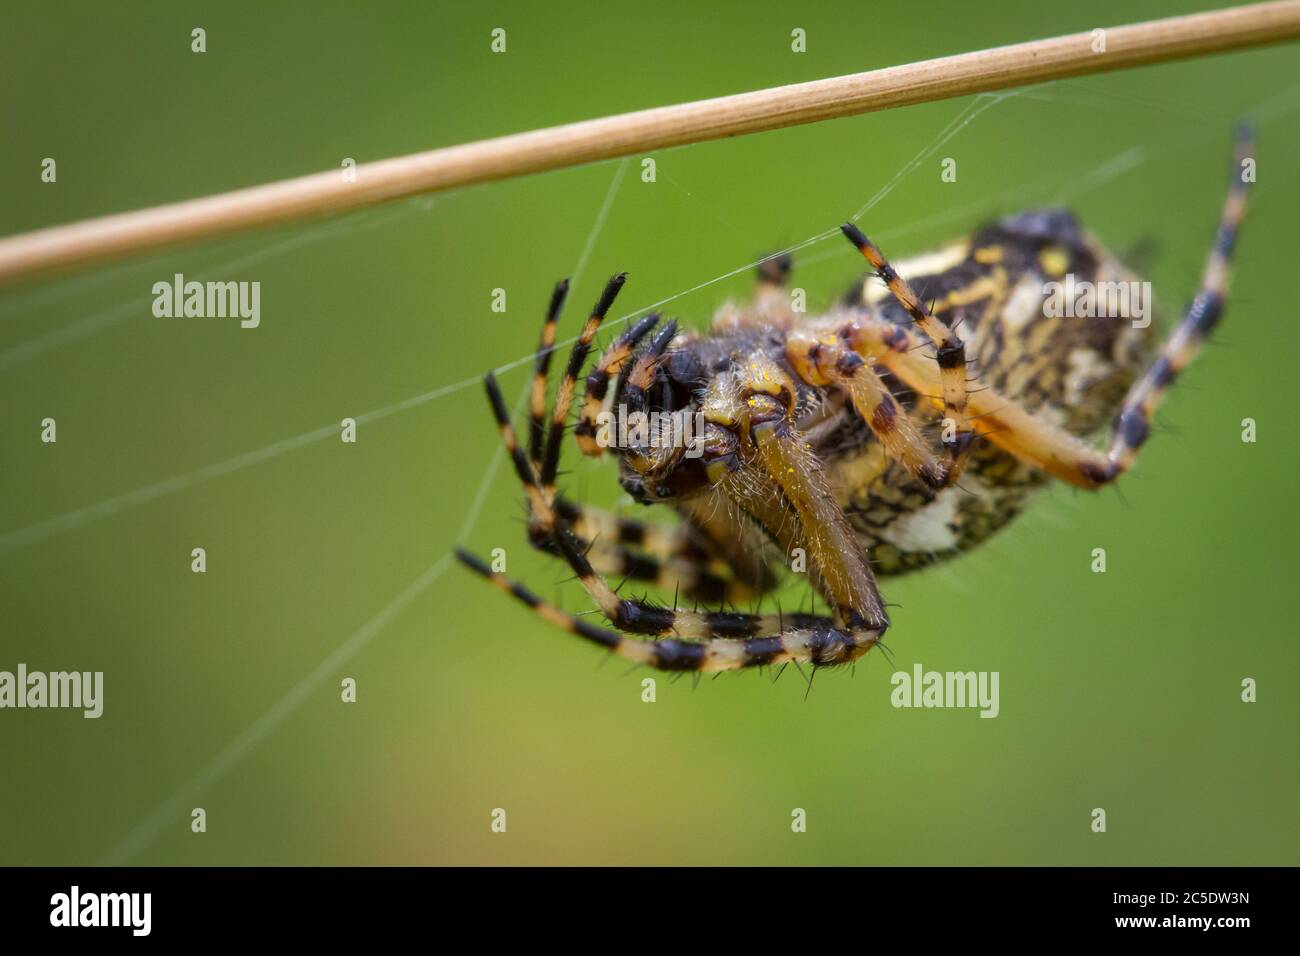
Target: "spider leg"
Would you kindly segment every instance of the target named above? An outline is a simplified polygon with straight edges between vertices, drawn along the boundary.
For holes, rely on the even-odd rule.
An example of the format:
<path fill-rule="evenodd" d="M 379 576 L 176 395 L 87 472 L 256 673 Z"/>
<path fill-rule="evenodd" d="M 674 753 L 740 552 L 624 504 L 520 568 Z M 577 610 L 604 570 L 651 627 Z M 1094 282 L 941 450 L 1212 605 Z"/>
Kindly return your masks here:
<path fill-rule="evenodd" d="M 539 477 L 540 488 L 549 499 L 554 499 L 554 489 L 561 443 L 574 396 L 576 381 L 589 352 L 596 333 L 626 280 L 626 273 L 618 273 L 610 279 L 587 320 L 570 354 L 566 368 L 558 389 Z"/>
<path fill-rule="evenodd" d="M 868 425 L 887 453 L 904 464 L 915 477 L 932 490 L 942 489 L 954 481 L 957 473 L 952 460 L 941 461 L 933 453 L 915 421 L 894 399 L 886 385 L 863 357 L 843 344 L 834 336 L 819 338 L 807 333 L 796 333 L 787 339 L 786 354 L 791 366 L 803 381 L 815 386 L 836 386 L 846 393 L 858 414 Z"/>
<path fill-rule="evenodd" d="M 660 313 L 651 313 L 623 331 L 614 342 L 600 357 L 595 368 L 587 377 L 585 393 L 578 423 L 575 427 L 575 436 L 582 454 L 592 457 L 599 457 L 606 450 L 597 440 L 599 414 L 604 411 L 607 397 L 612 403 L 613 394 L 609 392 L 609 385 L 617 379 L 636 346 L 654 327 L 660 319 Z"/>
<path fill-rule="evenodd" d="M 958 334 L 935 317 L 910 286 L 894 269 L 876 246 L 851 223 L 845 223 L 841 228 L 844 234 L 858 249 L 885 282 L 890 292 L 937 349 L 935 359 L 939 369 L 946 420 L 942 443 L 948 456 L 943 476 L 945 485 L 955 481 L 965 466 L 975 435 L 971 428 L 968 410 L 967 365 L 964 343 Z"/>
<path fill-rule="evenodd" d="M 706 553 L 713 555 L 728 568 L 733 576 L 756 594 L 763 594 L 775 589 L 779 576 L 768 562 L 769 538 L 756 526 L 754 521 L 727 499 L 710 495 L 697 495 L 678 502 L 677 509 L 684 519 L 680 525 L 690 534 L 690 541 L 701 540 Z"/>
<path fill-rule="evenodd" d="M 559 517 L 568 524 L 578 537 L 588 540 L 598 540 L 643 550 L 656 557 L 667 558 L 680 556 L 701 559 L 704 555 L 700 545 L 685 526 L 646 522 L 624 516 L 614 512 L 569 499 L 561 495 L 553 503 Z"/>
<path fill-rule="evenodd" d="M 556 498 L 552 486 L 542 488 L 542 494 L 571 526 L 577 545 L 602 574 L 653 582 L 666 589 L 684 589 L 688 596 L 708 602 L 749 600 L 757 591 L 751 581 L 732 573 L 725 563 L 699 545 L 692 529 L 684 525 L 679 532 L 660 529 Z M 558 319 L 568 290 L 568 280 L 556 284 L 537 349 L 530 405 L 527 475 L 519 471 L 530 498 L 529 538 L 534 547 L 556 553 L 552 524 L 539 519 L 539 497 L 531 490 L 538 482 L 537 475 L 549 468 L 552 478 L 558 463 L 558 446 L 542 448 L 545 430 L 547 379 Z M 611 279 L 575 345 L 553 414 L 550 440 L 554 443 L 562 433 L 567 414 L 566 395 L 571 399 L 576 380 L 596 330 L 624 282 L 622 273 Z M 622 333 L 604 354 L 588 381 L 589 398 L 593 389 L 603 393 L 611 379 L 615 378 L 639 341 L 658 323 L 658 315 L 646 316 Z M 506 435 L 508 446 L 517 444 L 512 431 Z M 502 418 L 494 396 L 493 405 L 500 424 Z M 614 534 L 598 539 L 613 526 Z M 624 545 L 637 545 L 637 552 Z"/>
<path fill-rule="evenodd" d="M 1089 487 L 1069 461 L 1077 459 L 1104 465 L 1105 456 L 1071 434 L 1034 415 L 988 386 L 981 384 L 980 389 L 969 396 L 972 427 L 976 434 L 1029 463 L 1067 481 Z M 936 392 L 941 389 L 940 374 L 933 360 L 920 353 L 925 342 L 894 323 L 866 314 L 858 314 L 841 328 L 840 334 L 853 350 L 886 369 L 920 396 L 927 397 L 938 408 L 943 408 L 943 399 Z"/>
<path fill-rule="evenodd" d="M 853 660 L 871 647 L 858 636 L 826 624 L 808 624 L 792 617 L 788 620 L 796 626 L 769 636 L 756 636 L 739 639 L 714 638 L 701 641 L 689 641 L 672 638 L 650 641 L 630 639 L 614 631 L 588 623 L 545 602 L 523 586 L 490 569 L 485 563 L 471 553 L 458 548 L 457 557 L 462 563 L 520 601 L 551 623 L 635 663 L 668 671 L 716 672 L 792 662 L 807 662 L 817 666 L 828 666 Z"/>
<path fill-rule="evenodd" d="M 469 553 L 457 552 L 462 561 L 553 621 L 632 660 L 671 670 L 720 670 L 768 663 L 806 660 L 816 666 L 848 662 L 869 651 L 889 623 L 869 569 L 846 518 L 831 497 L 827 479 L 807 443 L 792 426 L 793 384 L 766 356 L 755 356 L 739 379 L 744 383 L 740 412 L 753 461 L 761 461 L 773 489 L 789 503 L 788 510 L 801 519 L 821 584 L 845 626 L 836 626 L 835 620 L 811 615 L 768 615 L 670 610 L 639 601 L 621 599 L 583 553 L 583 544 L 556 512 L 553 485 L 563 427 L 576 379 L 598 324 L 622 283 L 621 275 L 611 282 L 574 348 L 557 400 L 540 475 L 519 445 L 499 388 L 490 373 L 484 381 L 501 437 L 527 495 L 537 524 L 572 568 L 592 600 L 616 628 L 629 633 L 667 638 L 651 642 L 632 641 L 581 621 L 541 602 L 535 595 L 495 574 Z M 746 410 L 758 408 L 770 413 L 761 420 L 753 419 Z M 730 471 L 725 467 L 711 469 L 710 474 L 726 479 Z M 773 393 L 784 394 L 786 402 L 776 402 Z"/>
<path fill-rule="evenodd" d="M 1150 419 L 1176 377 L 1189 365 L 1221 317 L 1225 299 L 1229 261 L 1244 213 L 1246 185 L 1240 178 L 1241 161 L 1253 150 L 1250 134 L 1244 130 L 1238 136 L 1233 175 L 1199 291 L 1151 365 L 1132 385 L 1114 422 L 1114 434 L 1107 453 L 1094 448 L 1063 429 L 1036 416 L 988 387 L 969 396 L 975 431 L 1026 462 L 1076 486 L 1095 490 L 1115 480 L 1128 469 L 1148 437 Z M 883 321 L 867 316 L 857 316 L 841 332 L 852 348 L 888 369 L 918 394 L 932 394 L 937 381 L 933 365 L 915 351 L 916 339 L 905 331 L 901 340 L 896 326 L 887 330 Z"/>
<path fill-rule="evenodd" d="M 836 611 L 837 619 L 872 645 L 890 624 L 866 556 L 845 514 L 835 500 L 821 462 L 794 422 L 796 396 L 794 383 L 766 353 L 760 350 L 737 363 L 734 395 L 724 397 L 721 393 L 728 387 L 720 384 L 705 401 L 705 422 L 734 429 L 747 444 L 743 454 L 768 486 L 767 497 L 774 491 L 787 502 L 802 541 L 806 543 L 810 563 L 816 567 L 824 595 Z M 756 490 L 757 497 L 765 495 L 762 484 Z"/>
<path fill-rule="evenodd" d="M 554 501 L 555 512 L 579 540 L 619 550 L 628 566 L 648 561 L 677 568 L 686 576 L 679 579 L 687 591 L 706 601 L 723 599 L 687 589 L 684 582 L 694 574 L 704 580 L 714 578 L 723 580 L 726 601 L 746 600 L 773 589 L 777 579 L 758 551 L 763 543 L 718 509 L 683 502 L 679 509 L 683 518 L 673 525 L 646 522 L 561 497 Z M 536 548 L 554 553 L 549 533 L 539 525 L 530 529 L 530 539 Z M 629 569 L 601 569 L 605 574 L 655 580 L 654 576 L 638 574 Z"/>
<path fill-rule="evenodd" d="M 732 575 L 747 588 L 755 592 L 766 592 L 776 585 L 775 576 L 755 551 L 763 545 L 761 539 L 736 523 L 725 512 L 702 501 L 680 503 L 679 510 L 683 519 L 674 524 L 646 522 L 562 497 L 555 500 L 556 513 L 580 539 L 617 545 L 662 560 L 683 560 L 719 576 Z"/>
<path fill-rule="evenodd" d="M 1203 275 L 1200 288 L 1181 321 L 1162 347 L 1158 357 L 1130 389 L 1115 420 L 1113 437 L 1107 457 L 1109 462 L 1103 473 L 1091 472 L 1087 476 L 1098 484 L 1112 481 L 1129 468 L 1149 434 L 1151 418 L 1174 380 L 1195 358 L 1207 337 L 1222 317 L 1231 258 L 1246 206 L 1246 184 L 1241 175 L 1242 161 L 1253 152 L 1253 134 L 1244 126 L 1238 133 L 1232 176 L 1212 248 Z"/>
<path fill-rule="evenodd" d="M 569 279 L 562 279 L 554 288 L 536 352 L 534 374 L 531 387 L 528 441 L 528 455 L 534 469 L 540 470 L 542 461 L 549 368 L 554 347 L 557 323 L 569 290 Z"/>
<path fill-rule="evenodd" d="M 607 577 L 645 582 L 666 591 L 678 590 L 688 597 L 710 604 L 747 601 L 757 596 L 758 591 L 732 575 L 724 562 L 704 556 L 692 557 L 672 554 L 662 555 L 638 550 L 585 535 L 573 528 L 575 539 L 595 571 Z M 562 556 L 550 534 L 529 535 L 530 542 L 536 549 L 552 555 Z"/>
<path fill-rule="evenodd" d="M 577 536 L 591 542 L 602 536 L 619 544 L 645 547 L 652 556 L 667 560 L 680 556 L 685 543 L 677 540 L 681 535 L 648 525 L 619 518 L 613 515 L 558 498 L 556 505 L 562 516 L 572 525 Z M 528 437 L 528 459 L 533 475 L 539 474 L 543 467 L 548 376 L 558 321 L 570 283 L 565 279 L 558 283 L 553 292 L 537 348 L 531 392 Z M 597 371 L 589 377 L 588 400 L 592 398 L 592 381 L 599 379 L 596 412 L 610 379 L 615 377 L 637 343 L 659 321 L 656 314 L 646 317 L 622 333 L 611 348 L 602 355 Z M 545 547 L 549 538 L 536 527 L 535 519 L 530 514 L 530 537 L 534 546 Z M 578 425 L 579 445 L 583 444 L 585 419 Z M 610 303 L 602 300 L 595 311 L 602 316 Z M 594 435 L 595 416 L 593 411 L 590 431 Z M 628 553 L 627 563 L 635 562 L 636 556 Z M 592 439 L 597 454 L 603 451 Z"/>
<path fill-rule="evenodd" d="M 620 394 L 631 412 L 647 412 L 649 398 L 648 391 L 652 386 L 656 372 L 665 358 L 669 345 L 677 334 L 677 324 L 674 319 L 659 329 L 644 350 L 639 354 L 628 372 Z"/>
<path fill-rule="evenodd" d="M 620 598 L 604 577 L 597 573 L 585 554 L 581 543 L 561 520 L 519 445 L 502 395 L 494 377 L 490 374 L 484 378 L 490 404 L 504 444 L 527 495 L 540 529 L 549 537 L 601 611 L 618 628 L 632 633 L 658 636 L 675 635 L 681 637 L 742 637 L 779 631 L 782 618 L 772 615 L 754 615 L 731 612 L 701 612 L 662 608 L 648 602 Z M 804 615 L 797 620 L 811 626 L 830 625 L 830 619 Z"/>

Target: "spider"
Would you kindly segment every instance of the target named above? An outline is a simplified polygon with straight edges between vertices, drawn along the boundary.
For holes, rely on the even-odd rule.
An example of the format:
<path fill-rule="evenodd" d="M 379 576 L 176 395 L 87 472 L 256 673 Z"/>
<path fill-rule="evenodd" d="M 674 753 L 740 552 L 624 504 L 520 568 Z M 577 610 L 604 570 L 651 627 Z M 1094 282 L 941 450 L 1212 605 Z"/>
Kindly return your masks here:
<path fill-rule="evenodd" d="M 462 549 L 459 560 L 555 624 L 633 662 L 669 671 L 719 671 L 792 662 L 817 668 L 853 662 L 879 643 L 890 623 L 875 576 L 903 573 L 969 550 L 1017 516 L 1033 490 L 1052 477 L 1089 490 L 1107 486 L 1128 470 L 1147 439 L 1152 413 L 1222 316 L 1230 257 L 1245 208 L 1244 159 L 1252 154 L 1252 135 L 1244 128 L 1237 134 L 1233 175 L 1199 291 L 1152 361 L 1149 325 L 1126 321 L 1105 301 L 1094 318 L 1065 318 L 1047 302 L 1051 284 L 1067 277 L 1095 284 L 1135 282 L 1134 273 L 1082 231 L 1071 212 L 1027 211 L 983 227 L 966 239 L 897 269 L 851 222 L 841 228 L 872 268 L 842 301 L 820 317 L 796 314 L 785 289 L 791 261 L 773 257 L 760 266 L 757 296 L 747 306 L 724 305 L 706 335 L 684 330 L 652 313 L 623 330 L 589 372 L 575 433 L 580 452 L 597 457 L 607 450 L 599 425 L 615 403 L 634 412 L 701 414 L 705 429 L 694 455 L 682 444 L 639 440 L 617 449 L 620 485 L 639 503 L 669 505 L 680 518 L 674 526 L 639 522 L 571 501 L 556 492 L 557 469 L 577 384 L 602 321 L 625 282 L 625 273 L 612 277 L 575 341 L 547 422 L 548 371 L 567 281 L 553 293 L 537 350 L 526 451 L 520 446 L 495 378 L 484 379 L 497 426 L 527 496 L 529 542 L 565 560 L 613 630 L 553 607 Z M 771 555 L 801 557 L 830 614 L 746 614 L 724 608 L 772 589 L 778 581 Z M 622 597 L 607 579 L 614 576 L 657 583 L 722 610 L 686 610 Z M 1086 442 L 1113 416 L 1112 436 L 1105 452 Z"/>

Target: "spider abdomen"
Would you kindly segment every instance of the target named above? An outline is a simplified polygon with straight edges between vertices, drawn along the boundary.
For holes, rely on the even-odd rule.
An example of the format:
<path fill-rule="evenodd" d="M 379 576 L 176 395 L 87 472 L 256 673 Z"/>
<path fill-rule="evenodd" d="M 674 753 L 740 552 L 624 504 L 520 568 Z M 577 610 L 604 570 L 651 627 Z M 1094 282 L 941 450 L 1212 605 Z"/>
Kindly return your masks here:
<path fill-rule="evenodd" d="M 970 239 L 898 267 L 938 319 L 964 337 L 972 375 L 1031 412 L 1080 437 L 1089 438 L 1109 422 L 1148 356 L 1152 330 L 1149 294 L 1137 301 L 1144 286 L 1119 260 L 1085 234 L 1069 212 L 1025 212 L 979 230 Z M 1020 513 L 1033 490 L 1045 482 L 1046 474 L 986 441 L 976 447 L 958 485 L 932 492 L 896 460 L 887 456 L 868 428 L 852 431 L 859 441 L 827 448 L 835 491 L 879 574 L 895 574 L 925 566 L 978 545 Z M 903 325 L 910 319 L 880 284 L 867 280 L 850 293 L 849 306 L 870 310 Z M 898 401 L 937 432 L 942 413 L 895 381 Z M 1094 290 L 1091 308 L 1069 308 L 1063 298 L 1072 291 L 1079 306 L 1087 289 Z M 1124 302 L 1095 290 L 1140 290 Z"/>

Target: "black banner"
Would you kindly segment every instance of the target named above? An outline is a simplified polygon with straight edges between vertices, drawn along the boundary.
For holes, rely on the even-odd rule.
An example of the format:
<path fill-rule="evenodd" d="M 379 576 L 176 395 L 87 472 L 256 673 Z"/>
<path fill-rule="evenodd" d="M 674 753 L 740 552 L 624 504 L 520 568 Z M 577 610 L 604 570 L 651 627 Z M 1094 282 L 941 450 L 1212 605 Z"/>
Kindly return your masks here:
<path fill-rule="evenodd" d="M 221 869 L 14 869 L 4 871 L 0 908 L 6 939 L 76 937 L 77 944 L 115 940 L 214 941 L 280 937 L 297 941 L 372 940 L 395 932 L 437 936 L 450 926 L 478 926 L 487 940 L 512 927 L 546 935 L 639 928 L 716 929 L 722 936 L 744 935 L 773 921 L 885 920 L 893 931 L 916 930 L 926 942 L 951 936 L 985 940 L 1093 936 L 1180 943 L 1196 938 L 1231 944 L 1246 932 L 1281 929 L 1280 892 L 1290 873 L 1257 869 L 839 869 L 778 871 L 705 869 L 554 870 L 326 869 L 227 868 Z"/>

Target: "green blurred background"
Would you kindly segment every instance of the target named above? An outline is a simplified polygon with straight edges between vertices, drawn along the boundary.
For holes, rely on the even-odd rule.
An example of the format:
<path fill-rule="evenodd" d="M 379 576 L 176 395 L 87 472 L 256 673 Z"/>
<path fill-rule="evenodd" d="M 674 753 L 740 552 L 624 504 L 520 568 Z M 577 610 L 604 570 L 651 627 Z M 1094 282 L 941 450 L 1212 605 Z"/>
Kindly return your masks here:
<path fill-rule="evenodd" d="M 933 572 L 886 583 L 898 667 L 1001 672 L 1001 715 L 891 709 L 888 662 L 820 675 L 810 696 L 793 670 L 775 685 L 757 674 L 659 684 L 657 703 L 641 703 L 643 676 L 564 636 L 452 565 L 393 616 L 374 618 L 451 548 L 479 492 L 497 444 L 477 382 L 362 425 L 356 446 L 327 438 L 56 533 L 14 538 L 0 558 L 0 668 L 104 670 L 105 715 L 95 722 L 70 711 L 0 711 L 0 862 L 219 864 L 619 863 L 624 864 L 1297 864 L 1296 531 L 1292 324 L 1300 112 L 1296 47 L 1278 47 L 1059 83 L 993 105 L 907 176 L 863 220 L 895 259 L 961 234 L 987 216 L 1063 199 L 1116 251 L 1156 243 L 1150 275 L 1167 317 L 1193 293 L 1221 200 L 1230 122 L 1250 110 L 1262 114 L 1258 173 L 1226 325 L 1161 411 L 1162 426 L 1121 491 L 1092 496 L 1057 487 L 989 547 Z M 1208 2 L 986 3 L 688 4 L 172 3 L 12 5 L 1 39 L 5 143 L 0 152 L 0 231 L 16 231 L 534 127 L 1216 6 Z M 0 536 L 474 376 L 529 354 L 552 282 L 575 269 L 618 165 L 608 162 L 209 244 L 0 292 Z M 863 205 L 971 102 L 966 99 L 662 152 L 653 185 L 631 164 L 579 280 L 565 334 L 615 269 L 631 272 L 618 314 L 652 304 L 834 226 Z M 468 541 L 479 552 L 506 547 L 512 573 L 574 611 L 587 602 L 559 565 L 526 549 L 514 476 L 497 470 Z M 262 326 L 151 318 L 151 285 L 176 273 L 262 282 Z M 803 250 L 796 278 L 815 307 L 841 292 L 862 267 L 852 250 L 836 238 Z M 694 327 L 752 284 L 748 270 L 673 301 L 668 311 Z M 581 461 L 569 448 L 569 489 L 600 506 L 621 502 L 610 464 Z M 40 444 L 39 422 L 57 418 L 58 444 Z M 489 52 L 491 28 L 507 29 L 507 54 Z M 190 573 L 191 548 L 207 549 L 208 573 Z M 1259 681 L 1259 703 L 1240 702 L 1243 677 Z M 957 159 L 958 182 L 940 182 L 940 158 Z M 512 398 L 527 378 L 522 366 L 502 376 Z M 1094 547 L 1108 549 L 1108 573 L 1089 572 Z M 359 702 L 340 703 L 342 678 L 357 679 Z M 1091 833 L 1091 808 L 1107 809 L 1108 833 Z M 45 156 L 57 158 L 57 184 L 39 182 Z M 1258 420 L 1259 442 L 1242 444 L 1242 418 Z M 193 806 L 207 810 L 207 833 L 190 833 Z M 508 810 L 508 833 L 489 832 L 495 807 Z M 808 833 L 791 833 L 792 808 L 808 811 Z M 190 52 L 192 28 L 207 29 L 207 53 Z M 508 290 L 507 314 L 488 308 L 495 287 Z M 793 28 L 807 30 L 807 53 L 789 51 Z"/>

